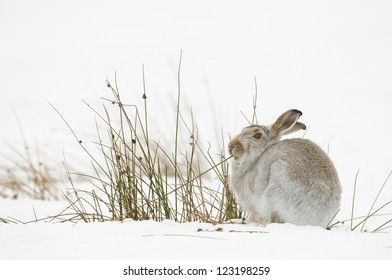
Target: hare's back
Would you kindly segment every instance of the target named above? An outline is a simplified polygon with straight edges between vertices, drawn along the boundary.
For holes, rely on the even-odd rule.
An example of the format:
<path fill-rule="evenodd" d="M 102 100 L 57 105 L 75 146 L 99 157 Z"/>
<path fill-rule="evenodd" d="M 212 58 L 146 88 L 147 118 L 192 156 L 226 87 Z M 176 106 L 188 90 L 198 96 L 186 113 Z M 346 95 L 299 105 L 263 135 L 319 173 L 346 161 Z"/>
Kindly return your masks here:
<path fill-rule="evenodd" d="M 334 181 L 338 184 L 337 172 L 332 162 L 326 153 L 317 145 L 311 141 L 306 139 L 287 139 L 279 142 L 271 148 L 270 155 L 279 161 L 281 166 L 285 171 L 286 175 L 291 176 L 297 179 L 299 178 L 308 179 L 314 179 L 326 181 Z"/>

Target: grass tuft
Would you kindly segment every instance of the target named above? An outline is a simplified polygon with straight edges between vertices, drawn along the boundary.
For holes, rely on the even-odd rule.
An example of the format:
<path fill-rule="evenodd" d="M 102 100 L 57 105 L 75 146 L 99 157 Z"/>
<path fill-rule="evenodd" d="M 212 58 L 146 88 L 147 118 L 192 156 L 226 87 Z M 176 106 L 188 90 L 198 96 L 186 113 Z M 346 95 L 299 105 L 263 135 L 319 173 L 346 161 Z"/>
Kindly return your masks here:
<path fill-rule="evenodd" d="M 190 122 L 186 121 L 181 109 L 181 85 L 180 81 L 182 57 L 181 55 L 178 68 L 177 103 L 175 115 L 175 128 L 173 135 L 174 151 L 162 146 L 157 137 L 160 131 L 151 131 L 148 104 L 149 96 L 146 91 L 145 75 L 143 66 L 143 80 L 142 109 L 135 105 L 124 103 L 119 92 L 116 75 L 113 83 L 107 79 L 106 85 L 113 98 L 106 98 L 102 114 L 87 104 L 96 116 L 97 139 L 94 144 L 99 152 L 99 157 L 89 149 L 58 110 L 52 105 L 71 131 L 75 139 L 91 161 L 93 169 L 92 174 L 78 174 L 86 177 L 93 186 L 92 190 L 77 188 L 72 180 L 75 173 L 71 172 L 65 161 L 64 165 L 71 185 L 72 200 L 68 195 L 69 206 L 58 217 L 68 221 L 122 221 L 126 219 L 162 221 L 168 219 L 180 222 L 199 221 L 213 223 L 221 223 L 228 220 L 242 217 L 242 213 L 235 201 L 230 189 L 228 172 L 229 168 L 228 159 L 223 148 L 218 154 L 213 154 L 210 147 L 203 149 L 192 111 L 190 113 Z M 189 139 L 185 144 L 179 139 Z M 105 126 L 104 134 L 100 127 Z"/>
<path fill-rule="evenodd" d="M 16 113 L 15 113 L 20 130 L 23 142 L 23 147 L 22 150 L 8 144 L 8 148 L 11 152 L 6 155 L 3 155 L 0 163 L 0 197 L 17 199 L 18 198 L 28 198 L 40 200 L 58 200 L 62 198 L 61 193 L 58 187 L 59 183 L 64 181 L 64 177 L 42 153 L 39 148 L 33 149 L 28 145 L 19 119 Z"/>

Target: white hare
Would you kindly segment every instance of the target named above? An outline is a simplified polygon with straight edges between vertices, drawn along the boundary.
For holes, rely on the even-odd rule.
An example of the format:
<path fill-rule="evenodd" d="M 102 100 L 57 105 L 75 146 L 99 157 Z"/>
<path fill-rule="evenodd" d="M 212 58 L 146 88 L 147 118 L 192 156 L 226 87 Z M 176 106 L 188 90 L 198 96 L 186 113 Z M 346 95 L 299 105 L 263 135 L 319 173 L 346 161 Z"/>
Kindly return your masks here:
<path fill-rule="evenodd" d="M 229 142 L 229 153 L 235 157 L 232 163 L 231 186 L 240 206 L 250 214 L 248 221 L 263 224 L 278 222 L 285 222 L 300 225 L 312 225 L 326 227 L 336 214 L 340 205 L 341 188 L 335 167 L 325 152 L 313 142 L 305 139 L 292 139 L 280 140 L 281 136 L 306 128 L 304 124 L 297 121 L 302 114 L 299 110 L 289 110 L 280 116 L 272 126 L 254 125 L 244 128 L 242 132 Z"/>

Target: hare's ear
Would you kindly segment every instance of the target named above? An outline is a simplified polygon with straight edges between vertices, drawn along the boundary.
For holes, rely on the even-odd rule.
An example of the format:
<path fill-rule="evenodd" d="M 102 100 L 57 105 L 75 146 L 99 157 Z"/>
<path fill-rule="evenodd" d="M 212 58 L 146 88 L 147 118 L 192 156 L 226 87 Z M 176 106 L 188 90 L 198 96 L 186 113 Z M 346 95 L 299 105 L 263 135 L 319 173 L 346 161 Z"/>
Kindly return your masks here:
<path fill-rule="evenodd" d="M 279 139 L 282 136 L 302 129 L 306 129 L 306 127 L 303 123 L 299 122 L 297 122 L 299 118 L 302 114 L 302 112 L 298 110 L 292 109 L 282 114 L 275 122 L 272 126 L 271 129 L 272 134 L 273 138 Z"/>

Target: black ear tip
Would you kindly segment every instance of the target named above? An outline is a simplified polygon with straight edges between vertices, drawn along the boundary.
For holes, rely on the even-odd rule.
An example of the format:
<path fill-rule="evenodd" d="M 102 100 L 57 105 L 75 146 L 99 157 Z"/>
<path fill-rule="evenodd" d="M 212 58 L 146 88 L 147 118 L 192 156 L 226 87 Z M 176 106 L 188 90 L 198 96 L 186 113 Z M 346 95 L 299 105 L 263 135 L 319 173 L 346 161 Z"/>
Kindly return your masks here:
<path fill-rule="evenodd" d="M 300 117 L 302 114 L 302 112 L 301 111 L 296 109 L 292 109 L 291 111 L 296 114 L 299 114 Z"/>

